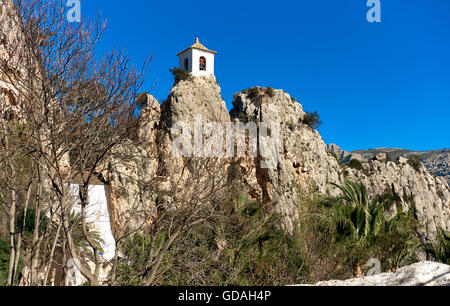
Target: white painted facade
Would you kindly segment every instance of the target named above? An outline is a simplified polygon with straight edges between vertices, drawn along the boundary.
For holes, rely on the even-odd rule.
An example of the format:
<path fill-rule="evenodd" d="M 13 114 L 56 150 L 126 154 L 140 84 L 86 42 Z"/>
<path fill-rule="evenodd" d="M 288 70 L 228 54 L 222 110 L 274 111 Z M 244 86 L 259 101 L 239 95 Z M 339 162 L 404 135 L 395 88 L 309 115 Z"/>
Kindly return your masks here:
<path fill-rule="evenodd" d="M 85 209 L 86 221 L 94 227 L 104 242 L 102 245 L 103 252 L 100 254 L 103 262 L 108 262 L 115 257 L 116 243 L 112 232 L 110 218 L 108 203 L 108 186 L 100 185 L 89 185 L 88 198 L 89 203 Z M 69 259 L 67 265 L 69 269 L 68 276 L 66 276 L 66 286 L 80 286 L 88 281 L 81 273 L 77 264 Z M 111 269 L 111 265 L 101 266 L 99 278 L 100 283 L 107 281 L 109 273 Z M 76 184 L 71 184 L 71 193 L 74 199 L 78 199 L 79 186 Z M 81 205 L 78 200 L 74 202 L 77 203 L 73 206 L 72 211 L 77 213 L 81 213 Z M 93 262 L 87 262 L 92 271 L 95 267 Z"/>
<path fill-rule="evenodd" d="M 184 53 L 179 56 L 180 68 L 190 73 L 194 76 L 205 76 L 214 75 L 214 64 L 215 54 L 207 51 L 196 49 L 190 49 Z M 206 70 L 200 70 L 200 57 L 204 57 L 206 61 Z M 187 69 L 186 68 L 185 63 L 186 59 L 188 64 Z"/>
<path fill-rule="evenodd" d="M 104 242 L 102 246 L 104 252 L 100 255 L 107 261 L 113 259 L 115 255 L 116 243 L 111 228 L 110 216 L 109 212 L 107 194 L 107 186 L 99 185 L 91 185 L 89 188 L 88 195 L 89 203 L 85 210 L 86 216 L 86 221 L 94 225 L 96 231 L 98 231 Z M 72 211 L 81 213 L 81 205 L 78 203 L 73 207 Z M 74 194 L 78 194 L 78 185 L 71 185 L 71 189 Z"/>
<path fill-rule="evenodd" d="M 180 68 L 194 76 L 205 76 L 214 75 L 214 63 L 216 52 L 208 49 L 198 42 L 198 37 L 195 44 L 181 53 L 178 54 L 179 60 L 179 66 Z M 205 62 L 205 65 L 203 67 L 200 63 L 202 58 Z"/>

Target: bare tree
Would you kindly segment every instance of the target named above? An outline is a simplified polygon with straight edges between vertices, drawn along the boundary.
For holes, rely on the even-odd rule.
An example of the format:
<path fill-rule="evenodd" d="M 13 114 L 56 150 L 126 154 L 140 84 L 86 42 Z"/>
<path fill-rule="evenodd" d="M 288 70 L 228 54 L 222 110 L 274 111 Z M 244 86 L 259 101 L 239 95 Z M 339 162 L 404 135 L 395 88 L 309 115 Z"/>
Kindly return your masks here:
<path fill-rule="evenodd" d="M 142 84 L 146 62 L 142 71 L 138 72 L 129 63 L 129 59 L 123 52 L 115 51 L 98 60 L 93 54 L 105 25 L 99 22 L 68 23 L 65 17 L 65 3 L 61 0 L 15 0 L 11 7 L 14 14 L 13 28 L 17 34 L 11 42 L 6 34 L 0 66 L 0 75 L 5 85 L 10 115 L 1 117 L 4 157 L 2 168 L 9 169 L 4 179 L 10 183 L 5 190 L 9 190 L 8 205 L 2 203 L 2 207 L 7 211 L 10 220 L 15 220 L 17 213 L 17 188 L 25 185 L 25 207 L 34 192 L 35 220 L 27 264 L 31 272 L 30 285 L 39 284 L 39 274 L 43 269 L 47 281 L 49 270 L 42 267 L 43 257 L 48 256 L 52 262 L 58 239 L 63 239 L 63 248 L 71 258 L 80 260 L 82 273 L 92 285 L 97 285 L 100 267 L 99 245 L 91 236 L 87 225 L 85 211 L 88 201 L 88 187 L 94 178 L 101 178 L 105 159 L 112 148 L 134 137 L 138 124 L 134 100 L 138 89 Z M 71 189 L 69 184 L 76 182 L 80 185 L 78 200 L 81 205 L 81 220 L 83 237 L 90 246 L 94 268 L 90 268 L 87 259 L 82 256 L 75 242 L 69 217 L 73 204 L 70 200 Z M 29 182 L 25 184 L 17 180 L 18 170 L 16 164 L 23 155 L 32 163 L 33 174 L 29 176 Z M 10 143 L 12 128 L 18 124 L 24 127 L 20 135 L 24 140 L 23 150 L 19 150 Z M 17 246 L 14 222 L 10 222 L 12 258 L 16 258 Z M 58 234 L 56 239 L 49 239 L 49 233 L 54 229 Z M 48 221 L 42 230 L 42 214 Z M 18 266 L 12 263 L 12 272 Z M 14 273 L 10 272 L 11 280 L 11 285 Z"/>

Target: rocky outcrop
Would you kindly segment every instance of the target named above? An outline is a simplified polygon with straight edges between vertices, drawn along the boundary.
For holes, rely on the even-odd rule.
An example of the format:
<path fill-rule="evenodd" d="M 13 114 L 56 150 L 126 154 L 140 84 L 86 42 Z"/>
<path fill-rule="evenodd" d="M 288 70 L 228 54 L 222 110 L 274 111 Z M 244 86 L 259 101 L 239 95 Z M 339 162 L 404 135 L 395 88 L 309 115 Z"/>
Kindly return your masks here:
<path fill-rule="evenodd" d="M 314 286 L 450 286 L 450 266 L 432 262 L 421 262 L 413 265 L 407 266 L 400 269 L 394 273 L 386 273 L 357 279 L 353 279 L 342 281 L 335 280 L 331 281 L 319 282 Z"/>
<path fill-rule="evenodd" d="M 191 163 L 186 157 L 176 157 L 172 154 L 171 145 L 174 138 L 171 129 L 175 123 L 184 123 L 193 126 L 195 120 L 200 117 L 204 123 L 217 122 L 224 125 L 230 121 L 227 109 L 215 77 L 198 77 L 178 82 L 172 89 L 169 96 L 162 106 L 152 95 L 145 95 L 141 115 L 137 141 L 114 148 L 108 162 L 107 177 L 111 192 L 110 211 L 113 232 L 116 237 L 120 237 L 122 233 L 144 230 L 149 227 L 160 209 L 174 208 L 183 203 L 189 203 L 194 198 L 201 198 L 202 193 L 212 192 L 210 185 L 216 186 L 216 180 L 225 180 L 224 162 L 220 162 L 221 167 L 217 166 L 211 178 L 211 170 L 201 162 Z M 220 163 L 208 161 L 209 168 Z"/>
<path fill-rule="evenodd" d="M 0 0 L 0 62 L 3 66 L 7 63 L 7 69 L 3 68 L 0 72 L 0 114 L 3 118 L 8 113 L 10 109 L 15 107 L 17 103 L 18 86 L 20 86 L 20 82 L 16 76 L 21 75 L 25 75 L 26 71 L 22 65 L 21 61 L 25 56 L 21 47 L 22 37 L 19 27 L 17 17 L 11 0 Z M 7 73 L 4 71 L 10 71 Z"/>
<path fill-rule="evenodd" d="M 329 144 L 327 147 L 328 152 L 336 154 L 336 156 L 338 159 L 340 163 L 348 163 L 353 159 L 363 160 L 362 156 L 355 153 L 351 153 L 341 149 L 338 145 L 334 144 Z"/>
<path fill-rule="evenodd" d="M 258 164 L 255 164 L 255 177 L 248 176 L 247 180 L 254 184 L 246 184 L 253 193 L 262 196 L 259 200 L 270 202 L 282 213 L 289 229 L 295 219 L 298 209 L 298 188 L 316 191 L 329 195 L 335 195 L 338 191 L 330 186 L 331 183 L 342 184 L 348 179 L 363 183 L 367 186 L 370 197 L 384 193 L 388 188 L 398 195 L 406 211 L 414 202 L 416 207 L 416 216 L 422 225 L 420 232 L 421 238 L 425 241 L 435 240 L 437 227 L 450 228 L 450 194 L 448 185 L 446 181 L 425 170 L 416 170 L 404 160 L 394 162 L 386 160 L 385 155 L 380 155 L 363 164 L 363 169 L 357 170 L 339 164 L 335 157 L 329 153 L 330 147 L 326 146 L 319 133 L 311 127 L 303 122 L 304 113 L 300 104 L 282 90 L 273 90 L 268 93 L 266 89 L 259 87 L 236 94 L 230 114 L 234 118 L 257 122 L 279 122 L 281 126 L 280 131 L 279 152 L 279 166 L 275 169 L 269 169 L 265 172 L 258 171 Z M 340 157 L 350 159 L 358 155 L 349 156 L 336 146 L 334 152 Z"/>
<path fill-rule="evenodd" d="M 152 96 L 147 94 L 145 106 L 141 111 L 141 124 L 138 132 L 139 138 L 136 142 L 130 142 L 127 144 L 114 147 L 105 166 L 107 175 L 106 176 L 109 186 L 109 208 L 112 230 L 116 239 L 118 239 L 127 233 L 137 231 L 144 230 L 150 226 L 156 214 L 156 206 L 157 188 L 155 187 L 158 181 L 159 159 L 159 152 L 156 144 L 159 130 L 160 118 L 160 103 Z"/>
<path fill-rule="evenodd" d="M 222 196 L 219 185 L 224 185 L 226 178 L 226 169 L 227 161 L 220 156 L 216 159 L 209 159 L 204 151 L 207 140 L 213 149 L 223 147 L 223 143 L 212 141 L 208 138 L 212 136 L 205 131 L 205 124 L 216 123 L 224 132 L 226 124 L 231 121 L 226 106 L 221 94 L 221 90 L 214 76 L 205 76 L 191 77 L 176 83 L 162 106 L 161 113 L 161 129 L 163 136 L 160 143 L 160 173 L 165 178 L 163 204 L 164 206 L 177 207 L 185 205 L 199 205 L 208 204 L 202 198 L 211 200 L 211 193 L 218 198 Z M 192 147 L 190 153 L 182 156 L 175 156 L 171 146 L 176 138 L 181 135 L 174 132 L 171 128 L 180 124 L 190 126 L 190 143 Z"/>
<path fill-rule="evenodd" d="M 300 192 L 318 192 L 325 195 L 338 195 L 338 190 L 331 183 L 343 184 L 347 178 L 366 184 L 371 197 L 383 193 L 388 188 L 397 194 L 406 208 L 410 206 L 413 198 L 416 205 L 416 215 L 423 227 L 420 233 L 424 241 L 435 240 L 437 227 L 450 228 L 450 196 L 447 182 L 425 170 L 416 170 L 404 160 L 387 161 L 384 154 L 365 163 L 362 169 L 358 170 L 341 165 L 324 142 L 319 133 L 305 122 L 305 113 L 299 103 L 283 90 L 267 89 L 258 87 L 236 94 L 233 101 L 233 109 L 228 114 L 215 77 L 195 77 L 177 83 L 172 89 L 168 98 L 163 104 L 159 115 L 158 102 L 149 96 L 149 102 L 142 115 L 140 138 L 148 138 L 141 144 L 118 149 L 118 151 L 132 151 L 136 159 L 126 161 L 132 165 L 127 167 L 120 160 L 114 168 L 111 163 L 111 189 L 126 189 L 134 196 L 138 195 L 139 205 L 149 210 L 144 220 L 153 214 L 157 204 L 154 200 L 156 194 L 164 204 L 189 202 L 189 198 L 202 188 L 194 187 L 193 182 L 206 185 L 220 181 L 240 181 L 232 187 L 232 193 L 236 196 L 243 192 L 252 199 L 265 202 L 283 215 L 285 228 L 291 230 L 297 218 Z M 199 172 L 186 158 L 175 158 L 171 153 L 171 143 L 174 137 L 170 131 L 176 122 L 184 122 L 192 126 L 199 114 L 204 123 L 215 122 L 223 125 L 240 122 L 246 124 L 253 123 L 261 128 L 263 122 L 268 124 L 268 136 L 258 136 L 258 143 L 278 144 L 277 149 L 266 156 L 227 159 L 223 158 L 212 171 Z M 119 219 L 135 201 L 131 197 L 123 196 L 116 192 L 113 218 Z M 157 181 L 150 192 L 127 181 L 123 176 L 113 174 L 117 171 L 126 173 L 126 177 L 143 178 L 149 181 Z M 244 175 L 237 178 L 232 176 L 229 171 L 234 163 Z M 338 159 L 350 157 L 336 146 L 332 152 L 338 152 Z M 275 157 L 280 162 L 273 167 L 262 166 Z M 119 221 L 115 228 L 120 228 L 125 221 Z M 157 115 L 146 116 L 153 112 Z M 202 190 L 212 190 L 208 187 Z M 217 193 L 217 198 L 223 194 Z M 202 134 L 203 140 L 207 137 Z"/>
<path fill-rule="evenodd" d="M 337 144 L 331 144 L 327 146 L 329 152 L 334 152 L 338 157 L 341 163 L 347 163 L 352 159 L 356 159 L 367 162 L 373 159 L 380 154 L 385 154 L 392 160 L 397 160 L 400 156 L 407 157 L 418 156 L 422 161 L 427 169 L 438 176 L 445 178 L 450 185 L 450 149 L 427 151 L 414 151 L 399 149 L 382 148 L 366 150 L 360 150 L 349 152 L 342 150 Z"/>
<path fill-rule="evenodd" d="M 167 130 L 171 128 L 176 122 L 193 123 L 196 116 L 201 116 L 204 122 L 212 122 L 225 123 L 230 121 L 230 119 L 226 105 L 221 95 L 221 90 L 214 76 L 203 76 L 201 77 L 191 77 L 187 80 L 183 80 L 174 85 L 167 99 L 162 106 L 162 122 Z"/>
<path fill-rule="evenodd" d="M 282 90 L 272 90 L 269 96 L 264 89 L 259 87 L 244 91 L 236 95 L 233 101 L 233 108 L 230 113 L 235 120 L 260 123 L 265 122 L 270 128 L 272 123 L 280 124 L 278 152 L 279 163 L 277 167 L 265 169 L 260 168 L 261 160 L 255 159 L 252 166 L 254 171 L 244 179 L 250 195 L 256 195 L 258 200 L 270 203 L 283 215 L 287 228 L 292 229 L 298 210 L 298 186 L 302 186 L 308 189 L 316 189 L 321 192 L 330 194 L 336 191 L 329 188 L 329 182 L 339 182 L 339 166 L 336 160 L 330 157 L 326 150 L 326 146 L 318 132 L 303 122 L 305 114 L 301 105 Z M 268 135 L 268 139 L 275 136 L 272 130 L 272 135 Z"/>

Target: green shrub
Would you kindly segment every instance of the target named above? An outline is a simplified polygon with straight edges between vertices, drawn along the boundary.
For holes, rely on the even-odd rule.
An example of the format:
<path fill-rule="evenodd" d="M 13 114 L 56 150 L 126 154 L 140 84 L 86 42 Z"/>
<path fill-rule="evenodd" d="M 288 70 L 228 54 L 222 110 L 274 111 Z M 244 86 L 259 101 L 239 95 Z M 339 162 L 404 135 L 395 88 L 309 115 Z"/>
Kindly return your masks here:
<path fill-rule="evenodd" d="M 265 94 L 271 98 L 273 98 L 275 96 L 275 92 L 273 88 L 269 87 L 268 86 L 265 90 Z"/>
<path fill-rule="evenodd" d="M 34 209 L 28 209 L 27 212 L 26 218 L 23 230 L 23 233 L 27 235 L 32 235 L 34 230 L 36 214 L 36 210 Z M 16 232 L 18 233 L 22 232 L 21 228 L 23 224 L 24 212 L 24 210 L 20 210 L 18 214 L 15 222 Z M 48 222 L 49 221 L 47 216 L 45 216 L 44 212 L 40 212 L 40 219 L 39 230 L 40 232 L 44 231 Z"/>
<path fill-rule="evenodd" d="M 8 277 L 9 262 L 10 252 L 10 247 L 9 243 L 5 240 L 0 240 L 0 286 L 2 286 L 6 285 Z"/>
<path fill-rule="evenodd" d="M 174 84 L 176 84 L 180 82 L 181 81 L 187 80 L 190 78 L 190 74 L 184 70 L 180 68 L 174 68 L 169 71 L 173 74 L 174 78 Z"/>
<path fill-rule="evenodd" d="M 316 111 L 312 113 L 308 112 L 306 112 L 303 122 L 313 128 L 318 129 L 322 124 L 322 120 L 321 122 L 320 117 L 317 111 Z"/>
<path fill-rule="evenodd" d="M 386 153 L 386 163 L 389 162 L 393 161 L 392 160 L 392 158 L 390 154 L 388 153 Z"/>
<path fill-rule="evenodd" d="M 346 279 L 353 276 L 355 266 L 362 266 L 371 258 L 378 258 L 383 264 L 383 272 L 418 260 L 415 256 L 418 244 L 418 239 L 415 234 L 417 230 L 417 222 L 414 218 L 414 206 L 406 213 L 399 209 L 396 216 L 389 218 L 386 212 L 395 203 L 396 197 L 387 192 L 369 201 L 365 186 L 348 181 L 344 186 L 338 186 L 342 192 L 343 196 L 326 198 L 314 196 L 313 186 L 306 192 L 298 192 L 299 221 L 290 235 L 279 225 L 284 223 L 281 215 L 274 212 L 273 207 L 257 202 L 249 201 L 244 197 L 220 204 L 210 218 L 182 232 L 164 257 L 156 285 L 183 286 L 274 286 L 308 283 L 332 279 Z M 151 250 L 152 240 L 148 234 L 137 234 L 119 244 L 123 257 L 118 260 L 118 285 L 137 285 Z M 157 248 L 163 245 L 168 236 L 163 232 L 154 232 L 153 247 Z M 237 171 L 235 164 L 229 171 L 235 176 Z"/>
<path fill-rule="evenodd" d="M 249 99 L 253 102 L 255 102 L 256 98 L 260 95 L 260 90 L 256 87 L 254 87 L 247 90 L 247 95 Z"/>
<path fill-rule="evenodd" d="M 433 244 L 429 243 L 423 246 L 427 254 L 430 255 L 437 261 L 444 264 L 450 265 L 450 232 L 445 231 L 443 228 L 439 228 L 437 235 L 437 242 Z"/>
<path fill-rule="evenodd" d="M 146 92 L 144 92 L 140 94 L 136 97 L 136 104 L 139 110 L 146 107 L 148 102 L 148 98 L 147 97 L 148 93 Z"/>
<path fill-rule="evenodd" d="M 418 156 L 414 155 L 410 157 L 409 157 L 407 162 L 415 171 L 420 172 L 420 171 L 422 168 L 422 162 Z"/>
<path fill-rule="evenodd" d="M 167 267 L 167 272 L 159 278 L 158 285 L 225 286 L 259 286 L 295 284 L 300 282 L 304 273 L 303 262 L 298 252 L 299 246 L 298 236 L 289 235 L 280 227 L 281 217 L 270 210 L 268 206 L 242 199 L 222 204 L 218 209 L 214 217 L 185 231 L 177 240 L 164 260 L 162 271 Z M 118 274 L 120 284 L 131 285 L 136 284 L 136 280 L 130 279 L 129 275 L 136 275 L 145 263 L 147 254 L 149 254 L 151 241 L 147 236 L 137 235 L 124 243 L 121 251 L 126 259 L 119 265 Z M 162 233 L 161 240 L 166 239 Z"/>
<path fill-rule="evenodd" d="M 420 244 L 419 238 L 415 234 L 418 228 L 418 223 L 414 217 L 415 206 L 413 204 L 406 214 L 400 209 L 394 217 L 390 218 L 387 212 L 392 206 L 396 205 L 395 199 L 387 194 L 376 197 L 373 201 L 369 201 L 368 195 L 365 186 L 348 181 L 343 186 L 334 185 L 342 191 L 343 196 L 335 198 L 329 198 L 322 203 L 330 209 L 326 215 L 333 226 L 333 240 L 337 248 L 343 250 L 341 256 L 351 265 L 361 265 L 371 258 L 376 258 L 385 264 L 384 269 L 396 270 L 401 266 L 409 264 L 418 260 L 416 254 Z"/>
<path fill-rule="evenodd" d="M 350 168 L 362 171 L 364 171 L 364 168 L 362 162 L 357 159 L 353 159 L 348 163 L 348 167 L 350 167 Z"/>

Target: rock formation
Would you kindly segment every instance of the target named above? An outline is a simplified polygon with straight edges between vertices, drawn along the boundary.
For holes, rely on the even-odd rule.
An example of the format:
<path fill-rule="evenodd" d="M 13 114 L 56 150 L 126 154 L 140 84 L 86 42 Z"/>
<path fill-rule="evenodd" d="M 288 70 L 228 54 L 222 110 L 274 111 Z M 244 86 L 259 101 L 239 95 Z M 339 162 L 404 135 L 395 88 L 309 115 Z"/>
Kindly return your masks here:
<path fill-rule="evenodd" d="M 264 183 L 252 188 L 261 188 L 260 193 L 267 195 L 265 199 L 279 206 L 279 210 L 291 221 L 295 220 L 296 206 L 298 202 L 296 186 L 312 185 L 322 194 L 336 195 L 337 190 L 330 187 L 330 183 L 342 184 L 346 179 L 362 182 L 366 185 L 371 196 L 381 194 L 388 188 L 392 189 L 401 198 L 406 210 L 408 207 L 407 198 L 413 198 L 416 205 L 416 215 L 422 224 L 421 237 L 425 240 L 434 240 L 437 227 L 450 228 L 450 195 L 448 185 L 444 180 L 425 170 L 416 171 L 404 159 L 397 162 L 388 162 L 380 158 L 364 163 L 364 170 L 356 170 L 339 165 L 334 156 L 329 154 L 326 146 L 318 132 L 303 122 L 304 114 L 300 104 L 281 90 L 273 90 L 272 98 L 265 93 L 260 87 L 257 92 L 253 91 L 253 97 L 249 99 L 249 91 L 236 95 L 231 113 L 233 117 L 247 117 L 257 121 L 274 122 L 281 122 L 280 147 L 280 163 L 278 169 L 269 170 Z"/>
<path fill-rule="evenodd" d="M 356 159 L 367 162 L 380 154 L 386 154 L 393 160 L 397 160 L 400 156 L 407 157 L 418 156 L 427 168 L 432 172 L 438 176 L 445 178 L 450 185 L 450 149 L 427 151 L 414 151 L 399 149 L 382 148 L 365 150 L 359 150 L 352 152 L 343 151 L 337 144 L 331 144 L 327 146 L 329 152 L 334 152 L 338 157 L 341 163 L 347 163 L 352 159 Z"/>
<path fill-rule="evenodd" d="M 428 262 L 420 262 L 413 265 L 407 266 L 400 269 L 394 273 L 386 273 L 357 279 L 353 279 L 342 281 L 335 280 L 316 283 L 316 286 L 450 286 L 450 266 L 443 264 Z"/>
<path fill-rule="evenodd" d="M 258 87 L 236 94 L 233 101 L 233 109 L 228 114 L 215 77 L 198 77 L 178 82 L 171 91 L 168 98 L 161 107 L 161 115 L 153 97 L 149 96 L 149 105 L 144 110 L 140 135 L 147 135 L 150 139 L 138 148 L 132 148 L 132 144 L 125 150 L 135 150 L 139 160 L 123 170 L 133 177 L 159 181 L 152 193 L 157 194 L 181 184 L 188 184 L 194 173 L 180 173 L 180 167 L 185 160 L 174 158 L 170 153 L 170 143 L 173 139 L 169 130 L 177 122 L 182 121 L 192 125 L 196 115 L 201 115 L 203 122 L 217 122 L 223 124 L 237 122 L 262 124 L 280 123 L 278 152 L 279 164 L 274 168 L 260 167 L 265 158 L 247 158 L 228 160 L 228 164 L 235 163 L 245 175 L 241 177 L 239 183 L 248 197 L 271 204 L 284 217 L 286 229 L 291 230 L 298 214 L 299 190 L 310 192 L 318 192 L 325 195 L 338 195 L 338 190 L 329 185 L 332 183 L 343 184 L 347 178 L 366 184 L 371 197 L 384 192 L 388 188 L 399 196 L 406 209 L 411 205 L 413 198 L 416 205 L 416 216 L 423 226 L 420 235 L 424 241 L 434 240 L 438 226 L 450 230 L 450 195 L 448 183 L 425 169 L 417 171 L 403 159 L 396 161 L 386 161 L 384 156 L 379 156 L 363 164 L 363 169 L 357 170 L 341 165 L 329 149 L 337 153 L 339 159 L 349 159 L 350 155 L 343 151 L 339 151 L 337 146 L 328 148 L 317 131 L 304 122 L 305 114 L 300 104 L 288 94 L 282 90 L 267 89 Z M 135 185 L 127 185 L 126 181 L 115 176 L 112 170 L 111 177 L 111 186 L 114 194 L 112 206 L 113 215 L 120 216 L 133 201 L 130 197 L 121 197 L 114 190 L 118 188 L 127 190 L 134 194 L 142 194 L 142 190 Z M 222 165 L 216 169 L 218 178 L 228 175 L 223 169 L 229 166 Z M 151 199 L 152 195 L 138 199 L 142 202 L 150 201 L 147 207 L 156 205 Z M 258 142 L 266 140 L 270 142 L 271 136 L 269 132 L 267 137 L 259 137 Z M 150 108 L 154 114 L 151 119 L 145 117 Z M 182 197 L 174 200 L 182 202 Z M 113 222 L 121 217 L 113 217 Z M 235 195 L 242 191 L 236 190 Z"/>

